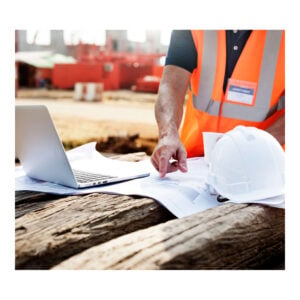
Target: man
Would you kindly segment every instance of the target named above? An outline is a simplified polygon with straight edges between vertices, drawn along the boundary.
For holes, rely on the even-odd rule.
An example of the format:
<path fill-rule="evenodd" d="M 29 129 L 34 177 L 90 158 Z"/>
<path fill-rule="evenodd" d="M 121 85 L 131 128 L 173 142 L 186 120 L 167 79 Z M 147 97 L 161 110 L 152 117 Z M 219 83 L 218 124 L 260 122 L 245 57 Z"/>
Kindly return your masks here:
<path fill-rule="evenodd" d="M 285 42 L 284 31 L 248 30 L 219 31 L 209 30 L 204 31 L 196 30 L 174 30 L 172 34 L 164 71 L 159 90 L 155 111 L 159 132 L 159 140 L 150 160 L 162 178 L 167 173 L 177 171 L 187 172 L 186 157 L 203 156 L 203 143 L 202 132 L 208 131 L 219 132 L 226 132 L 238 125 L 253 126 L 266 130 L 278 139 L 281 144 L 285 143 L 284 137 L 285 117 L 285 87 L 284 60 Z M 187 89 L 189 90 L 185 116 L 180 136 L 178 132 L 181 125 L 185 97 Z"/>

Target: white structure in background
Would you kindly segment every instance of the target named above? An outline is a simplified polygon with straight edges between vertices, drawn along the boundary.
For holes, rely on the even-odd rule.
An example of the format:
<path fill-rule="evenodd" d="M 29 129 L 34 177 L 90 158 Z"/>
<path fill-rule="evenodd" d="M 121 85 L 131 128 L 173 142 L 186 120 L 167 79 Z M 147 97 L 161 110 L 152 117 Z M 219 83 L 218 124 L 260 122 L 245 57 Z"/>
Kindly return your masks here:
<path fill-rule="evenodd" d="M 169 30 L 161 30 L 160 33 L 160 43 L 163 45 L 168 46 L 170 43 L 171 35 L 172 31 L 171 29 Z"/>
<path fill-rule="evenodd" d="M 130 41 L 136 42 L 143 43 L 146 41 L 146 31 L 144 30 L 128 30 L 127 33 L 127 39 Z"/>
<path fill-rule="evenodd" d="M 50 30 L 27 30 L 27 34 L 26 39 L 28 44 L 33 44 L 46 46 L 50 45 L 51 41 L 51 37 Z"/>
<path fill-rule="evenodd" d="M 94 30 L 16 30 L 16 43 L 17 51 L 51 51 L 69 56 L 70 55 L 74 55 L 72 48 L 76 47 L 80 41 L 83 43 L 95 44 L 98 46 L 104 46 L 107 42 L 111 46 L 113 51 L 122 52 L 135 52 L 138 46 L 139 51 L 142 53 L 166 53 L 170 39 L 171 30 L 110 30 L 96 29 Z"/>
<path fill-rule="evenodd" d="M 81 83 L 79 82 L 75 84 L 74 91 L 74 100 L 79 101 L 86 101 L 90 102 L 97 101 L 102 101 L 103 84 L 101 83 L 91 83 L 93 82 L 87 83 Z"/>
<path fill-rule="evenodd" d="M 92 44 L 101 45 L 105 45 L 106 41 L 106 31 L 104 30 L 64 30 L 64 41 L 66 45 L 76 45 L 80 43 Z"/>

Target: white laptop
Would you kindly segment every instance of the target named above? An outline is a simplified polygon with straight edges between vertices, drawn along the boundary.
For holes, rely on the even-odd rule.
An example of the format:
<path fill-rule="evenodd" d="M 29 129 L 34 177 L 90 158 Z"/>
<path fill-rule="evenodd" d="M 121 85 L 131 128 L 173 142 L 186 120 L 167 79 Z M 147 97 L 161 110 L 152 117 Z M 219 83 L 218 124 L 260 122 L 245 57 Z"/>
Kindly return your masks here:
<path fill-rule="evenodd" d="M 92 173 L 72 169 L 71 164 L 68 159 L 46 106 L 42 105 L 15 105 L 15 130 L 16 156 L 20 161 L 27 175 L 35 179 L 51 182 L 74 188 L 82 188 L 113 183 L 149 176 L 149 173 L 139 171 L 135 173 L 129 172 L 120 176 L 115 171 L 113 175 L 108 173 L 106 168 L 104 175 L 99 167 L 99 172 Z"/>

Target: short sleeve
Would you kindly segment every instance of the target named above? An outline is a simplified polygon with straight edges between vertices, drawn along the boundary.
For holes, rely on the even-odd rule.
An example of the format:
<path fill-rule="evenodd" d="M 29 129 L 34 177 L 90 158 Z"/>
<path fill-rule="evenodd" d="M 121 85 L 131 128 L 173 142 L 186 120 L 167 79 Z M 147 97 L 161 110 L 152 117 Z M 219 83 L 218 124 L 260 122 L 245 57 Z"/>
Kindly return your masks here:
<path fill-rule="evenodd" d="M 189 30 L 173 30 L 171 36 L 170 44 L 168 50 L 165 65 L 173 65 L 181 67 L 192 73 L 197 66 L 197 53 L 192 36 L 191 31 Z"/>

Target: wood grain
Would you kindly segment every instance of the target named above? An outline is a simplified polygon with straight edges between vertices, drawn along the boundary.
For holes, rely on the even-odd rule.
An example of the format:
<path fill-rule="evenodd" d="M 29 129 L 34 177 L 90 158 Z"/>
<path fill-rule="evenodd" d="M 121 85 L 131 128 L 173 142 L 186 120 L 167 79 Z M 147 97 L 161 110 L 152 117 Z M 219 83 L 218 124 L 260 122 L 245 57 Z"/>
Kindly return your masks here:
<path fill-rule="evenodd" d="M 266 269 L 273 268 L 277 261 L 284 261 L 284 210 L 265 206 L 241 204 L 226 204 L 182 219 L 177 219 L 123 236 L 87 250 L 70 258 L 58 265 L 53 269 L 176 269 Z M 285 267 L 280 263 L 279 268 Z"/>
<path fill-rule="evenodd" d="M 16 269 L 47 269 L 52 266 L 73 255 L 93 246 L 104 242 L 119 236 L 172 219 L 175 217 L 154 200 L 147 198 L 102 194 L 97 193 L 84 196 L 76 196 L 66 197 L 54 200 L 40 201 L 31 204 L 27 203 L 20 203 L 24 207 L 20 210 L 16 210 L 19 216 L 16 220 L 15 225 L 15 247 Z M 25 211 L 24 205 L 30 206 L 30 208 Z"/>

